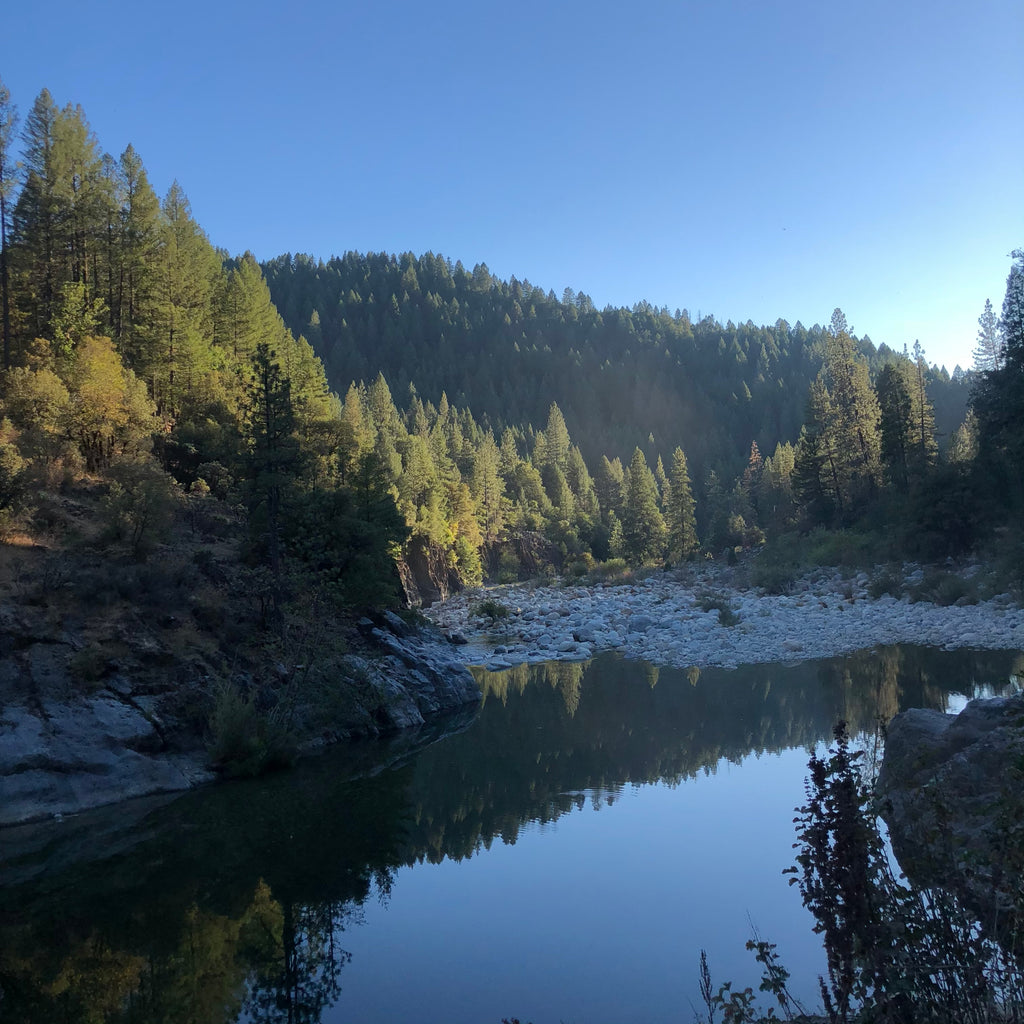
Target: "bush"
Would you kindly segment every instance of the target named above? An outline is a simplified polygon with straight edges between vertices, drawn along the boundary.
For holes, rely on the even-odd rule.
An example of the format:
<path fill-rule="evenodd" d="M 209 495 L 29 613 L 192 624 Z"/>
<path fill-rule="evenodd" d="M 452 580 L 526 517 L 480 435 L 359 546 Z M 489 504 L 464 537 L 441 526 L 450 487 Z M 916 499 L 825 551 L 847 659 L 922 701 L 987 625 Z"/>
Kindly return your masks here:
<path fill-rule="evenodd" d="M 588 551 L 584 553 L 572 560 L 566 563 L 564 567 L 564 574 L 569 577 L 575 579 L 581 578 L 591 573 L 595 567 L 596 563 L 592 555 Z"/>
<path fill-rule="evenodd" d="M 870 597 L 876 600 L 886 594 L 899 598 L 903 595 L 904 583 L 902 573 L 899 568 L 887 568 L 876 572 L 869 581 L 867 589 Z"/>
<path fill-rule="evenodd" d="M 101 501 L 100 512 L 107 538 L 126 542 L 134 556 L 141 559 L 155 546 L 157 539 L 172 521 L 175 505 L 176 493 L 172 479 L 152 464 L 145 462 L 125 462 L 117 465 L 111 472 L 112 479 L 109 492 Z"/>
<path fill-rule="evenodd" d="M 471 606 L 470 610 L 473 615 L 480 617 L 487 617 L 493 622 L 506 617 L 511 613 L 507 606 L 493 599 L 488 598 L 479 602 Z"/>
<path fill-rule="evenodd" d="M 759 555 L 753 566 L 751 577 L 753 585 L 762 589 L 769 594 L 785 594 L 791 590 L 803 568 L 796 539 L 792 537 L 780 537 L 765 548 Z"/>
<path fill-rule="evenodd" d="M 978 604 L 977 585 L 972 581 L 966 580 L 954 573 L 933 570 L 927 573 L 921 582 L 910 590 L 912 602 L 925 601 L 941 606 L 950 606 L 956 604 Z"/>
<path fill-rule="evenodd" d="M 850 530 L 827 531 L 819 527 L 808 535 L 806 546 L 810 563 L 819 566 L 838 566 L 852 568 L 868 567 L 876 563 L 881 552 L 884 557 L 893 557 L 891 539 L 883 534 L 863 533 Z"/>
<path fill-rule="evenodd" d="M 633 573 L 624 558 L 611 558 L 606 561 L 595 564 L 591 572 L 591 576 L 598 581 L 624 580 L 632 577 Z"/>
<path fill-rule="evenodd" d="M 521 567 L 520 562 L 514 551 L 504 547 L 499 553 L 496 577 L 498 583 L 503 584 L 515 582 L 519 579 Z"/>
<path fill-rule="evenodd" d="M 211 736 L 208 749 L 211 765 L 231 777 L 252 777 L 276 768 L 290 765 L 294 760 L 296 752 L 295 739 L 287 725 L 285 715 L 280 705 L 263 714 L 258 710 L 253 696 L 244 697 L 238 687 L 230 683 L 223 683 L 216 689 L 214 706 L 209 723 Z"/>
<path fill-rule="evenodd" d="M 710 592 L 706 592 L 697 596 L 697 605 L 702 611 L 709 612 L 717 609 L 720 624 L 727 627 L 731 627 L 739 623 L 740 618 L 728 599 L 723 595 Z"/>

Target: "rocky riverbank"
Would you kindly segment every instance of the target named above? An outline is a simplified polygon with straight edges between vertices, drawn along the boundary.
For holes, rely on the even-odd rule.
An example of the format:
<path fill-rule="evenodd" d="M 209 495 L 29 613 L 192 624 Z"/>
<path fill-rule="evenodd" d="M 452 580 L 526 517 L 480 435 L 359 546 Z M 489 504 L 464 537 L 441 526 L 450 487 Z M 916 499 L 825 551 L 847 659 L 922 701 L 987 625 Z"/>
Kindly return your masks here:
<path fill-rule="evenodd" d="M 462 661 L 498 670 L 523 662 L 587 659 L 602 650 L 617 650 L 625 656 L 674 667 L 719 666 L 824 658 L 887 644 L 910 643 L 950 648 L 1024 649 L 1024 612 L 1005 592 L 973 604 L 963 599 L 949 606 L 887 594 L 871 598 L 872 578 L 865 571 L 850 577 L 833 570 L 817 570 L 796 581 L 787 595 L 771 595 L 748 584 L 742 575 L 725 569 L 703 569 L 673 573 L 656 573 L 635 581 L 577 586 L 519 584 L 465 591 L 425 613 L 462 647 Z M 902 580 L 909 592 L 927 576 L 923 568 L 907 566 Z M 977 567 L 967 567 L 968 578 L 978 572 Z"/>
<path fill-rule="evenodd" d="M 207 725 L 215 699 L 205 663 L 178 657 L 154 629 L 121 630 L 119 660 L 84 693 L 80 676 L 81 652 L 88 649 L 79 634 L 55 626 L 36 608 L 18 610 L 0 609 L 5 646 L 0 665 L 0 827 L 67 815 L 133 797 L 187 790 L 216 779 L 207 745 Z M 472 676 L 434 629 L 413 629 L 399 617 L 386 612 L 374 621 L 364 619 L 348 639 L 346 653 L 331 661 L 332 683 L 316 685 L 315 700 L 332 704 L 327 710 L 311 708 L 311 694 L 299 691 L 293 716 L 295 744 L 305 753 L 341 740 L 404 730 L 412 734 L 433 717 L 477 702 L 481 694 Z M 250 671 L 230 681 L 259 700 L 259 682 Z M 287 688 L 288 678 L 306 667 L 278 663 L 273 669 Z"/>

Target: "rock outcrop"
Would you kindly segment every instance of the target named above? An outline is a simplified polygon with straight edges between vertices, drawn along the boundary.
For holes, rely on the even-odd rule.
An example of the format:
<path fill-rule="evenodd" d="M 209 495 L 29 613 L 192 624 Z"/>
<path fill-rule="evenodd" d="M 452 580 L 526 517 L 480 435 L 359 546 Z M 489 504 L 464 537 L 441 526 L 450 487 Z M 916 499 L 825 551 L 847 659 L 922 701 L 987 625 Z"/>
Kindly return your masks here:
<path fill-rule="evenodd" d="M 0 710 L 0 826 L 93 808 L 113 801 L 148 794 L 184 790 L 215 777 L 204 765 L 201 753 L 165 752 L 163 740 L 154 723 L 141 709 L 109 692 L 92 697 L 71 699 L 65 702 L 47 701 L 33 707 L 9 705 Z"/>
<path fill-rule="evenodd" d="M 87 810 L 132 797 L 186 790 L 217 777 L 208 765 L 202 730 L 205 715 L 196 711 L 210 704 L 209 685 L 203 686 L 161 648 L 152 637 L 142 632 L 124 640 L 126 652 L 116 667 L 93 684 L 93 692 L 84 692 L 76 657 L 83 648 L 73 635 L 42 628 L 41 616 L 5 614 L 4 649 L 0 659 L 0 827 Z M 302 738 L 302 750 L 310 751 L 341 739 L 422 726 L 429 717 L 475 703 L 481 696 L 475 680 L 435 628 L 415 629 L 391 612 L 366 621 L 363 641 L 343 659 L 343 668 L 361 684 L 349 690 L 337 727 Z"/>
<path fill-rule="evenodd" d="M 1019 871 L 1024 854 L 1024 693 L 1008 697 L 971 700 L 957 716 L 915 708 L 896 715 L 889 727 L 877 788 L 897 859 L 916 884 L 942 887 L 957 894 L 986 925 L 1016 907 L 1019 913 L 1022 893 Z"/>
<path fill-rule="evenodd" d="M 406 546 L 404 556 L 397 566 L 407 604 L 411 607 L 417 608 L 448 600 L 451 595 L 461 589 L 461 583 L 457 572 L 449 563 L 444 550 L 439 546 L 421 538 L 413 538 Z"/>

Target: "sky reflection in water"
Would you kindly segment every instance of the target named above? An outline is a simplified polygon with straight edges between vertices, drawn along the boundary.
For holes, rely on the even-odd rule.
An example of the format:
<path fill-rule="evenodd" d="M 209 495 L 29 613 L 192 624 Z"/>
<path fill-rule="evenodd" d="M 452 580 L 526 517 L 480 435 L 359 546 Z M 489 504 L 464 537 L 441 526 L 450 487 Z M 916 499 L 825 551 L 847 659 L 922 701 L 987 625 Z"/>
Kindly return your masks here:
<path fill-rule="evenodd" d="M 0 857 L 0 1018 L 35 1024 L 87 1021 L 114 1024 L 249 1021 L 487 1024 L 518 1015 L 525 1023 L 693 1021 L 700 948 L 706 948 L 714 982 L 757 987 L 760 971 L 745 946 L 754 926 L 778 947 L 797 994 L 817 1003 L 816 975 L 824 963 L 809 917 L 781 871 L 794 862 L 792 812 L 802 801 L 808 748 L 824 741 L 839 718 L 867 740 L 901 706 L 945 708 L 959 691 L 998 693 L 1023 663 L 1018 654 L 891 648 L 830 661 L 700 672 L 671 671 L 606 655 L 590 663 L 526 667 L 480 678 L 486 694 L 482 708 L 383 744 L 358 744 L 311 760 L 287 774 L 199 791 L 168 803 L 131 802 L 55 825 L 4 831 Z"/>

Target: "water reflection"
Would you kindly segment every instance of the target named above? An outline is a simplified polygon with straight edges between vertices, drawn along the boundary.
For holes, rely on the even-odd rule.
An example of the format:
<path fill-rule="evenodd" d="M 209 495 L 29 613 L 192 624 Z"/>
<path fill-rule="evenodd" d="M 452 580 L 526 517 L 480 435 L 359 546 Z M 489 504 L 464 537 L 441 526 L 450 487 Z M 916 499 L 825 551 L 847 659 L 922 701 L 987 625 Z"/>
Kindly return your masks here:
<path fill-rule="evenodd" d="M 1008 654 L 893 648 L 832 661 L 704 672 L 661 669 L 608 656 L 589 663 L 548 664 L 477 676 L 486 695 L 476 721 L 455 720 L 442 740 L 428 733 L 419 748 L 367 748 L 325 756 L 277 778 L 216 788 L 170 802 L 136 803 L 55 824 L 0 832 L 0 1019 L 30 1022 L 322 1021 L 342 996 L 346 974 L 360 969 L 345 948 L 369 899 L 388 900 L 396 871 L 416 862 L 460 861 L 498 839 L 513 844 L 526 824 L 551 822 L 592 800 L 612 803 L 626 784 L 677 783 L 755 754 L 810 747 L 827 737 L 838 718 L 868 737 L 901 706 L 944 708 L 955 693 L 1002 692 L 1023 661 Z M 390 767 L 375 772 L 375 759 L 386 755 Z M 498 1006 L 495 1021 L 514 1008 Z"/>

